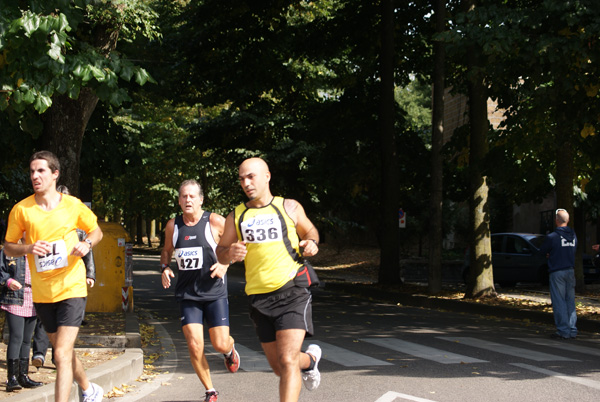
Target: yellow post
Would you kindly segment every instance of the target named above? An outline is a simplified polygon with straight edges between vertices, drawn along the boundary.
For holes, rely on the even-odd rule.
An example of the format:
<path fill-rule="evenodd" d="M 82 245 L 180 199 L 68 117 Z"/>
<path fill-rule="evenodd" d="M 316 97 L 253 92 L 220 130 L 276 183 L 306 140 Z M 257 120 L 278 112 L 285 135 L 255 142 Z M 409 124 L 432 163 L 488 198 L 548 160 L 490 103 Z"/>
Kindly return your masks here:
<path fill-rule="evenodd" d="M 88 288 L 88 295 L 86 312 L 123 312 L 123 304 L 126 300 L 128 310 L 133 307 L 133 299 L 128 297 L 132 292 L 131 272 L 127 272 L 126 266 L 131 262 L 131 254 L 127 255 L 126 251 L 130 242 L 130 236 L 119 223 L 98 222 L 103 234 L 103 240 L 93 248 L 96 271 L 96 280 L 94 288 Z"/>

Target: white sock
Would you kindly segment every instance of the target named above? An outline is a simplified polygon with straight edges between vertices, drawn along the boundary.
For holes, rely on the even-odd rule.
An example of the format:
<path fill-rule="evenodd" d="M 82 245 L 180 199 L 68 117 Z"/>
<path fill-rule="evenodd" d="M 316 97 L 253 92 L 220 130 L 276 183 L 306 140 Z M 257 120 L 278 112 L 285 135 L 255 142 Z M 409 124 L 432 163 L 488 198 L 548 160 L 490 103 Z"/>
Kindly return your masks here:
<path fill-rule="evenodd" d="M 94 388 L 94 384 L 90 382 L 90 386 L 86 390 L 82 390 L 82 393 L 85 395 L 89 395 L 93 393 Z"/>

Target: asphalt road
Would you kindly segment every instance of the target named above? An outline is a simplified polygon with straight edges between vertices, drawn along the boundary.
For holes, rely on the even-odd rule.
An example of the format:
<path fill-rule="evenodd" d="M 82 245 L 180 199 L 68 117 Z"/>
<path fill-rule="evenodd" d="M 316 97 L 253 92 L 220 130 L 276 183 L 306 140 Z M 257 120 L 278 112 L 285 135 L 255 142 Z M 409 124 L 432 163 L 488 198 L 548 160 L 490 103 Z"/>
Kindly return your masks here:
<path fill-rule="evenodd" d="M 519 401 L 598 401 L 600 397 L 600 338 L 584 334 L 574 341 L 553 341 L 548 336 L 552 331 L 552 327 L 531 325 L 524 321 L 489 319 L 480 316 L 378 303 L 346 294 L 329 291 L 325 288 L 314 291 L 313 313 L 317 335 L 310 341 L 319 344 L 324 351 L 320 366 L 322 376 L 321 387 L 311 392 L 303 389 L 300 400 L 331 402 L 354 400 L 374 402 Z M 164 290 L 160 284 L 158 256 L 143 256 L 135 255 L 134 303 L 147 314 L 141 321 L 154 324 L 161 338 L 162 358 L 155 363 L 164 371 L 152 383 L 135 383 L 134 391 L 119 399 L 123 402 L 136 401 L 204 401 L 204 390 L 190 364 L 186 345 L 181 332 L 178 309 L 171 290 Z M 228 373 L 223 364 L 223 359 L 208 346 L 207 351 L 214 384 L 220 394 L 219 401 L 278 401 L 278 379 L 269 370 L 247 313 L 246 298 L 243 293 L 242 270 L 236 267 L 230 270 L 229 278 L 231 331 L 241 355 L 241 370 L 235 374 Z"/>

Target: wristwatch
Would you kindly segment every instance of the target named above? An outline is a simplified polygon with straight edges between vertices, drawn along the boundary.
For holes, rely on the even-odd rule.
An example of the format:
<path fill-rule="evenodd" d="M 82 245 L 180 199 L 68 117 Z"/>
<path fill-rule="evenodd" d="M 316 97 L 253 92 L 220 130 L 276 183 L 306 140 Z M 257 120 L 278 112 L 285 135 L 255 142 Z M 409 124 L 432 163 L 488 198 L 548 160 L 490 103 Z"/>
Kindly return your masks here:
<path fill-rule="evenodd" d="M 93 245 L 92 246 L 92 241 L 90 239 L 86 239 L 84 240 L 89 246 L 90 250 L 92 249 Z"/>
<path fill-rule="evenodd" d="M 168 264 L 161 264 L 161 273 L 165 271 L 168 268 L 170 268 L 170 265 Z"/>

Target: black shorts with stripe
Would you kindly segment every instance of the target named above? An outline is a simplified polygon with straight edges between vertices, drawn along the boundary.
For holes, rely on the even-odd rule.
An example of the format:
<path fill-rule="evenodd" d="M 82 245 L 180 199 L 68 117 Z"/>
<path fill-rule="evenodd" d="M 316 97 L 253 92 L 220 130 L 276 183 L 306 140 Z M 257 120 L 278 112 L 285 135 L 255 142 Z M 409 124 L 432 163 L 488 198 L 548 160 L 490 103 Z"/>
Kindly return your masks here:
<path fill-rule="evenodd" d="M 257 335 L 262 343 L 272 342 L 276 340 L 276 332 L 280 330 L 291 329 L 302 329 L 306 331 L 306 336 L 311 337 L 314 332 L 312 320 L 312 305 L 311 307 L 312 296 L 310 290 L 306 288 L 301 288 L 293 285 L 293 280 L 288 285 L 284 285 L 282 288 L 270 293 L 251 295 L 249 296 L 250 306 L 250 316 L 254 324 Z"/>

